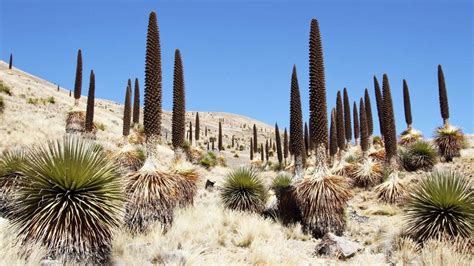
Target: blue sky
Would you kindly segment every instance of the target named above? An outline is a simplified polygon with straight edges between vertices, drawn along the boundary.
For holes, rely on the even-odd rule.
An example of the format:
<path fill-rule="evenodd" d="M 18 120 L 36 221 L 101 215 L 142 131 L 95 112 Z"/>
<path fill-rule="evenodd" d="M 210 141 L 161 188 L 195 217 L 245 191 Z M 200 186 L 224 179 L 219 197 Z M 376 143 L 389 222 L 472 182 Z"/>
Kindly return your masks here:
<path fill-rule="evenodd" d="M 281 127 L 288 125 L 291 68 L 296 63 L 299 78 L 304 116 L 308 120 L 308 37 L 311 18 L 318 18 L 321 28 L 326 70 L 326 82 L 329 108 L 335 105 L 336 91 L 347 87 L 351 101 L 358 100 L 365 88 L 369 89 L 373 103 L 375 132 L 378 134 L 372 76 L 376 74 L 381 82 L 383 72 L 389 75 L 395 108 L 398 133 L 405 128 L 402 94 L 402 78 L 407 79 L 411 94 L 414 127 L 422 130 L 427 136 L 431 136 L 434 128 L 442 123 L 438 104 L 437 65 L 442 63 L 447 83 L 452 124 L 461 126 L 466 132 L 474 133 L 473 80 L 473 6 L 470 0 L 399 1 L 138 1 L 50 1 L 0 0 L 0 58 L 6 62 L 10 53 L 14 53 L 14 63 L 17 67 L 67 88 L 73 88 L 77 48 L 82 48 L 84 64 L 83 94 L 87 95 L 88 73 L 92 67 L 96 75 L 96 96 L 123 102 L 127 79 L 138 77 L 143 91 L 145 42 L 148 13 L 153 10 L 157 12 L 162 44 L 164 91 L 163 107 L 171 110 L 174 49 L 179 48 L 183 56 L 188 110 L 229 112 L 246 115 L 271 124 L 277 121 Z"/>

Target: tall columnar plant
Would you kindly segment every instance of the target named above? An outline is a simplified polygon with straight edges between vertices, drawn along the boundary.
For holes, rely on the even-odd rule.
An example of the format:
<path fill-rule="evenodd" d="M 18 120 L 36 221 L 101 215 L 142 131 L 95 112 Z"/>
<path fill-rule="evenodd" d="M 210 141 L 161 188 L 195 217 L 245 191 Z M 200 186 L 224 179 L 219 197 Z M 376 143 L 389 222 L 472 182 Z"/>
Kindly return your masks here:
<path fill-rule="evenodd" d="M 219 122 L 218 135 L 218 147 L 219 151 L 223 151 L 224 150 L 223 143 L 222 128 L 222 124 L 223 123 Z"/>
<path fill-rule="evenodd" d="M 252 161 L 254 156 L 253 141 L 252 137 L 250 140 L 250 160 Z"/>
<path fill-rule="evenodd" d="M 77 59 L 76 72 L 74 90 L 75 106 L 78 106 L 79 104 L 79 100 L 81 95 L 82 85 L 82 68 L 83 70 L 82 61 L 82 53 L 81 49 L 78 50 Z"/>
<path fill-rule="evenodd" d="M 193 138 L 193 132 L 192 123 L 190 120 L 189 125 L 189 143 L 192 144 Z"/>
<path fill-rule="evenodd" d="M 270 151 L 268 140 L 267 138 L 265 145 L 265 158 L 268 163 L 269 160 L 269 149 Z"/>
<path fill-rule="evenodd" d="M 275 136 L 276 148 L 278 161 L 280 166 L 282 165 L 283 160 L 282 147 L 281 142 L 281 138 L 279 130 L 277 123 L 275 123 Z"/>
<path fill-rule="evenodd" d="M 199 114 L 200 113 L 196 112 L 195 123 L 195 140 L 198 141 L 200 137 L 200 123 Z"/>
<path fill-rule="evenodd" d="M 367 154 L 369 147 L 369 133 L 367 119 L 366 112 L 367 108 L 366 110 L 364 103 L 364 101 L 361 97 L 359 105 L 360 111 L 360 128 L 361 148 L 363 156 L 361 156 L 365 159 L 367 158 Z"/>
<path fill-rule="evenodd" d="M 359 115 L 357 109 L 357 105 L 355 101 L 354 100 L 353 107 L 353 112 L 354 130 L 354 134 L 355 144 L 358 145 L 358 140 L 360 136 L 360 130 L 359 119 Z"/>
<path fill-rule="evenodd" d="M 139 82 L 137 77 L 135 80 L 134 93 L 133 112 L 133 124 L 135 125 L 139 124 L 140 108 L 140 97 Z"/>
<path fill-rule="evenodd" d="M 129 135 L 130 131 L 131 111 L 131 94 L 130 79 L 129 81 L 126 90 L 125 98 L 124 103 L 123 125 L 123 136 L 126 137 Z"/>
<path fill-rule="evenodd" d="M 342 100 L 340 91 L 337 92 L 336 107 L 336 118 L 337 136 L 337 140 L 339 151 L 340 152 L 341 152 L 346 149 L 345 148 L 345 131 L 344 118 L 344 114 Z"/>
<path fill-rule="evenodd" d="M 379 83 L 375 75 L 374 78 L 374 88 L 376 100 L 377 111 L 378 115 L 379 125 L 381 137 L 384 137 L 384 133 L 383 131 L 385 127 L 384 124 L 384 115 L 383 98 Z"/>
<path fill-rule="evenodd" d="M 158 25 L 155 12 L 151 12 L 149 18 L 146 49 L 145 84 L 144 119 L 144 125 L 146 140 L 146 160 L 143 166 L 139 171 L 126 176 L 125 190 L 127 197 L 125 223 L 133 233 L 146 233 L 156 222 L 160 222 L 165 229 L 169 228 L 173 221 L 173 214 L 176 206 L 185 206 L 193 203 L 193 198 L 197 188 L 195 182 L 196 175 L 183 174 L 177 171 L 170 172 L 159 165 L 157 157 L 158 150 L 157 146 L 160 140 L 162 107 L 161 109 L 162 91 L 161 52 Z"/>
<path fill-rule="evenodd" d="M 320 151 L 325 153 L 328 146 L 328 134 L 327 103 L 326 98 L 325 75 L 324 67 L 323 52 L 320 33 L 318 21 L 312 18 L 311 25 L 309 43 L 309 89 L 310 105 L 309 103 L 310 111 L 310 124 L 312 127 L 312 136 L 316 151 Z M 314 156 L 317 158 L 323 158 L 320 156 Z M 324 149 L 319 148 L 323 145 Z"/>
<path fill-rule="evenodd" d="M 449 125 L 449 112 L 448 99 L 446 87 L 444 74 L 441 65 L 438 65 L 438 74 L 439 96 L 441 115 L 443 119 L 443 126 L 436 129 L 435 136 L 435 143 L 437 144 L 440 156 L 444 157 L 444 159 L 448 162 L 452 161 L 454 157 L 459 157 L 460 153 L 464 140 L 464 136 L 460 128 Z"/>
<path fill-rule="evenodd" d="M 257 128 L 255 124 L 253 126 L 253 141 L 254 139 L 253 146 L 255 152 L 256 150 L 257 152 L 258 148 Z"/>
<path fill-rule="evenodd" d="M 407 83 L 405 79 L 403 79 L 403 92 L 404 106 L 405 120 L 407 125 L 407 129 L 411 129 L 412 127 L 412 119 L 411 106 L 409 90 Z"/>
<path fill-rule="evenodd" d="M 395 120 L 391 92 L 388 78 L 387 74 L 383 74 L 383 99 L 384 127 L 385 125 L 384 134 L 385 141 L 386 161 L 391 164 L 396 163 L 397 149 L 396 133 Z"/>
<path fill-rule="evenodd" d="M 94 110 L 95 94 L 95 76 L 93 70 L 91 70 L 89 87 L 86 112 L 85 125 L 85 131 L 89 133 L 93 131 Z"/>
<path fill-rule="evenodd" d="M 330 129 L 329 148 L 329 153 L 331 160 L 332 163 L 334 163 L 335 156 L 337 153 L 338 147 L 337 142 L 337 138 L 336 119 L 336 110 L 333 108 L 331 112 Z"/>
<path fill-rule="evenodd" d="M 367 128 L 368 129 L 369 141 L 372 137 L 373 133 L 373 124 L 372 111 L 370 97 L 367 88 L 365 89 L 364 100 L 364 105 L 366 109 Z M 370 146 L 370 143 L 369 144 Z"/>
<path fill-rule="evenodd" d="M 301 104 L 300 94 L 297 76 L 296 70 L 296 66 L 293 66 L 291 82 L 290 109 L 290 144 L 291 150 L 294 156 L 295 164 L 295 178 L 298 179 L 303 177 L 303 168 L 305 163 L 305 159 L 304 146 L 302 117 Z"/>
<path fill-rule="evenodd" d="M 264 162 L 264 154 L 265 154 L 264 150 L 263 143 L 260 143 L 260 152 L 261 162 Z"/>
<path fill-rule="evenodd" d="M 283 155 L 285 163 L 285 165 L 286 165 L 289 152 L 289 146 L 288 137 L 287 128 L 284 129 L 283 142 Z"/>
<path fill-rule="evenodd" d="M 310 151 L 309 150 L 309 141 L 310 143 L 309 137 L 308 126 L 306 122 L 304 124 L 304 139 L 305 151 L 307 155 L 308 155 Z"/>
<path fill-rule="evenodd" d="M 13 64 L 13 56 L 14 55 L 10 54 L 9 63 L 9 68 L 11 71 Z"/>
<path fill-rule="evenodd" d="M 343 93 L 344 110 L 344 114 L 345 134 L 346 142 L 349 146 L 351 144 L 352 136 L 351 116 L 351 110 L 349 98 L 348 93 L 346 88 L 345 87 Z"/>
<path fill-rule="evenodd" d="M 183 148 L 184 144 L 185 136 L 185 95 L 184 78 L 182 61 L 180 51 L 181 50 L 177 49 L 175 51 L 174 73 L 173 90 L 173 100 L 172 123 L 172 140 L 173 148 L 177 151 Z"/>
<path fill-rule="evenodd" d="M 440 105 L 441 115 L 443 119 L 443 125 L 446 127 L 450 126 L 449 125 L 449 111 L 448 98 L 444 74 L 441 65 L 438 65 L 438 77 L 439 97 L 439 101 Z"/>

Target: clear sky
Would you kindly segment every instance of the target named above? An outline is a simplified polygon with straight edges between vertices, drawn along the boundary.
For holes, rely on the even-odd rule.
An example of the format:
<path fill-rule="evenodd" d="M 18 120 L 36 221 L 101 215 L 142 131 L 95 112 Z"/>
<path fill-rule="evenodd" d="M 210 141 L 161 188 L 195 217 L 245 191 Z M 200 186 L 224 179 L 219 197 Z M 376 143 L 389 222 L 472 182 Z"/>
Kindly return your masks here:
<path fill-rule="evenodd" d="M 183 55 L 188 110 L 229 112 L 246 115 L 271 124 L 277 121 L 281 127 L 288 125 L 291 68 L 296 63 L 301 90 L 304 118 L 308 119 L 308 39 L 311 17 L 319 20 L 322 36 L 326 70 L 326 82 L 329 108 L 335 105 L 336 91 L 347 87 L 351 101 L 358 100 L 367 86 L 371 95 L 376 135 L 378 130 L 372 75 L 377 75 L 381 83 L 383 72 L 389 75 L 395 108 L 398 133 L 405 129 L 402 92 L 402 78 L 407 79 L 411 94 L 414 127 L 422 130 L 428 137 L 432 136 L 433 129 L 442 124 L 438 102 L 437 65 L 442 63 L 447 84 L 452 124 L 461 126 L 466 132 L 474 133 L 473 59 L 473 3 L 469 0 L 423 0 L 320 1 L 141 1 L 51 1 L 0 0 L 0 59 L 7 61 L 10 53 L 14 53 L 14 63 L 17 67 L 67 88 L 73 88 L 77 49 L 82 47 L 84 66 L 83 94 L 87 95 L 88 73 L 92 67 L 96 75 L 96 96 L 123 102 L 127 79 L 138 77 L 143 91 L 144 59 L 148 13 L 153 10 L 157 12 L 161 38 L 163 65 L 163 107 L 170 111 L 172 104 L 172 82 L 174 51 L 178 47 Z"/>

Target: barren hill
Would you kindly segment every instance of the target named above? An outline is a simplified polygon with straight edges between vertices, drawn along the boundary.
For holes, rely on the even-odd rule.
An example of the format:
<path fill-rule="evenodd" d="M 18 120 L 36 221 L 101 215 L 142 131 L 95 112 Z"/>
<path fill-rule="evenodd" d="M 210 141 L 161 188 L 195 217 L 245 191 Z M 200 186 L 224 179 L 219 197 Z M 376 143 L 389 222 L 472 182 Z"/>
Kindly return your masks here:
<path fill-rule="evenodd" d="M 0 80 L 1 84 L 0 95 L 4 99 L 5 109 L 0 118 L 0 151 L 15 145 L 26 145 L 61 136 L 65 131 L 65 121 L 67 113 L 72 108 L 74 100 L 69 94 L 70 89 L 61 87 L 58 91 L 58 85 L 40 78 L 16 68 L 9 70 L 7 63 L 0 61 Z M 232 136 L 236 137 L 238 144 L 243 145 L 247 148 L 252 131 L 253 124 L 257 125 L 261 139 L 273 138 L 273 127 L 269 125 L 251 118 L 235 114 L 219 112 L 199 112 L 201 129 L 201 139 L 217 136 L 219 121 L 223 121 L 223 138 L 224 146 L 230 144 Z M 123 105 L 109 100 L 101 99 L 96 99 L 94 121 L 102 126 L 103 130 L 99 130 L 97 134 L 98 139 L 115 140 L 120 140 L 122 128 Z M 164 111 L 163 120 L 163 138 L 169 135 L 166 141 L 170 141 L 171 123 L 171 115 L 170 111 Z M 194 127 L 194 122 L 196 111 L 191 111 L 186 114 L 187 121 L 192 121 Z M 83 95 L 80 100 L 80 108 L 85 111 L 86 107 L 87 97 Z M 84 79 L 83 88 L 83 94 L 87 94 L 88 83 Z M 208 127 L 208 137 L 204 136 L 204 128 Z"/>

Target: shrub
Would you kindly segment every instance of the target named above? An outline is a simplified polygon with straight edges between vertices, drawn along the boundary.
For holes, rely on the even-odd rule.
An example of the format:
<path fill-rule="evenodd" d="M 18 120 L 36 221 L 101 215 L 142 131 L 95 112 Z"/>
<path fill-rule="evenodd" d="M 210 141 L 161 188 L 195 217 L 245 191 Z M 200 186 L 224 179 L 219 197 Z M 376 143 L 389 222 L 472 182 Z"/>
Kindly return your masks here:
<path fill-rule="evenodd" d="M 351 194 L 347 186 L 345 179 L 341 177 L 332 175 L 323 175 L 322 177 L 314 178 L 304 178 L 295 183 L 295 188 L 296 198 L 301 211 L 304 228 L 311 233 L 314 237 L 319 238 L 330 232 L 340 235 L 343 233 L 346 223 L 344 211 Z"/>
<path fill-rule="evenodd" d="M 474 230 L 474 190 L 472 190 L 472 184 L 469 179 L 454 172 L 434 172 L 421 181 L 410 194 L 407 202 L 405 218 L 407 225 L 407 233 L 414 238 L 422 242 L 430 238 L 441 236 L 446 234 L 450 236 L 458 236 L 467 238 L 472 237 Z"/>
<path fill-rule="evenodd" d="M 405 184 L 397 177 L 395 173 L 391 173 L 389 178 L 383 183 L 374 188 L 378 199 L 384 202 L 393 204 L 394 203 L 400 203 L 404 201 L 406 196 L 407 189 Z M 388 175 L 385 172 L 384 175 Z"/>
<path fill-rule="evenodd" d="M 276 197 L 278 205 L 277 210 L 277 216 L 284 225 L 288 225 L 297 223 L 302 221 L 301 216 L 301 212 L 298 206 L 294 186 L 291 185 L 292 181 L 292 177 L 285 173 L 281 173 L 275 178 L 272 183 L 272 188 L 275 192 Z"/>
<path fill-rule="evenodd" d="M 11 221 L 13 226 L 17 228 L 18 237 L 26 242 L 33 242 L 42 244 L 48 248 L 50 256 L 76 260 L 90 259 L 96 263 L 102 263 L 107 262 L 111 247 L 112 230 L 121 224 L 122 200 L 121 186 L 116 165 L 107 159 L 104 153 L 96 149 L 93 142 L 74 137 L 66 137 L 61 140 L 51 141 L 44 145 L 32 148 L 26 155 L 25 164 L 20 168 L 28 182 L 22 183 L 16 195 L 16 201 L 12 210 L 15 214 Z"/>
<path fill-rule="evenodd" d="M 278 174 L 272 182 L 271 188 L 276 192 L 282 189 L 288 188 L 291 184 L 292 183 L 292 179 L 290 175 L 285 173 L 280 173 L 282 174 Z"/>
<path fill-rule="evenodd" d="M 5 108 L 5 105 L 3 97 L 0 96 L 0 113 L 3 113 Z"/>
<path fill-rule="evenodd" d="M 212 152 L 208 152 L 199 160 L 199 164 L 204 167 L 208 169 L 216 166 L 218 162 L 217 163 L 217 158 L 215 154 Z"/>
<path fill-rule="evenodd" d="M 1 81 L 0 82 L 0 93 L 4 93 L 10 96 L 14 95 L 13 94 L 10 88 Z"/>
<path fill-rule="evenodd" d="M 438 151 L 440 156 L 446 158 L 444 159 L 448 162 L 452 161 L 454 157 L 460 157 L 460 151 L 463 145 L 464 136 L 461 129 L 451 126 L 441 127 L 436 130 L 435 135 L 435 143 L 438 147 Z"/>
<path fill-rule="evenodd" d="M 25 162 L 25 154 L 23 150 L 19 149 L 14 149 L 16 150 L 5 151 L 0 158 L 0 215 L 8 218 L 11 213 L 11 208 L 14 204 L 14 192 L 16 191 L 23 176 L 21 172 L 21 167 Z"/>
<path fill-rule="evenodd" d="M 119 167 L 121 174 L 125 174 L 132 171 L 136 171 L 140 169 L 143 165 L 145 161 L 146 157 L 144 149 L 139 147 L 135 147 L 131 145 L 127 145 L 118 152 L 113 156 Z"/>
<path fill-rule="evenodd" d="M 414 129 L 410 128 L 411 129 L 404 130 L 401 134 L 399 143 L 404 146 L 408 146 L 418 141 L 422 140 L 423 136 L 420 132 Z"/>
<path fill-rule="evenodd" d="M 420 169 L 425 170 L 423 171 L 428 171 L 432 169 L 436 163 L 437 157 L 437 151 L 433 148 L 431 144 L 425 141 L 420 140 L 412 144 L 408 147 L 399 151 L 399 155 L 402 166 L 408 171 L 416 171 Z"/>
<path fill-rule="evenodd" d="M 261 213 L 264 209 L 267 197 L 267 190 L 264 185 L 257 172 L 250 168 L 240 168 L 230 172 L 226 177 L 221 192 L 221 199 L 225 207 L 231 209 L 243 211 L 247 211 Z"/>

